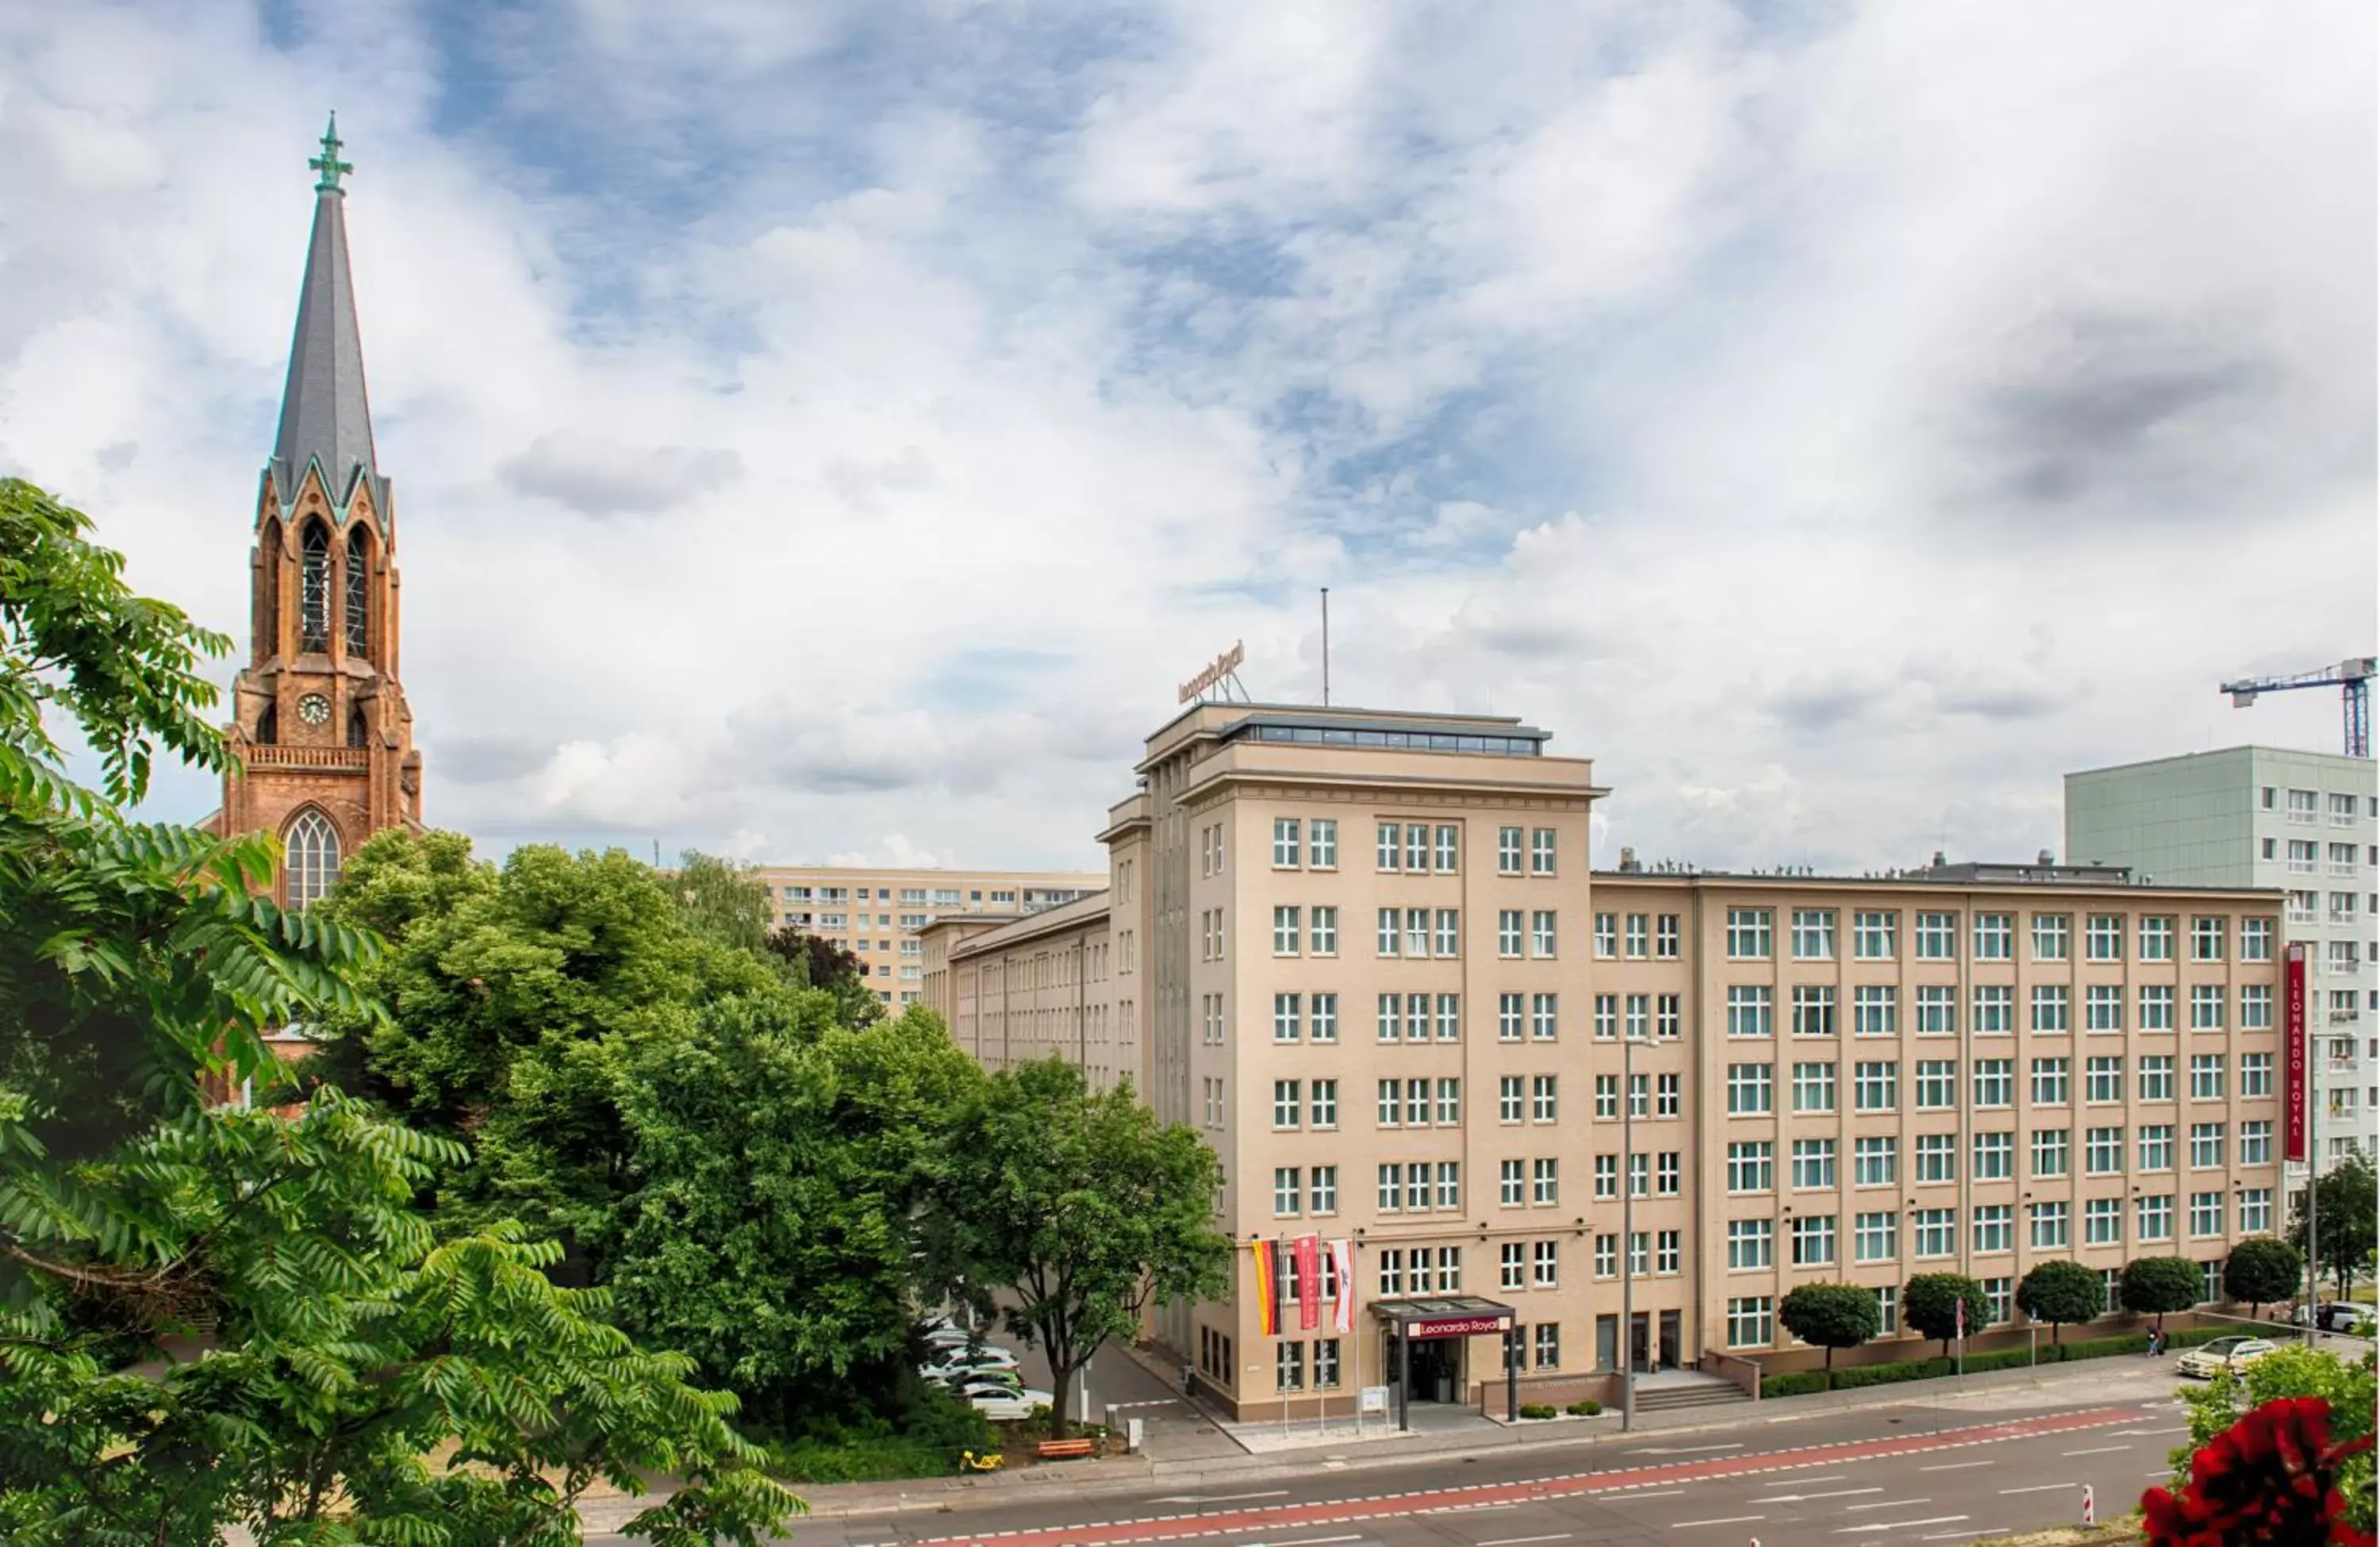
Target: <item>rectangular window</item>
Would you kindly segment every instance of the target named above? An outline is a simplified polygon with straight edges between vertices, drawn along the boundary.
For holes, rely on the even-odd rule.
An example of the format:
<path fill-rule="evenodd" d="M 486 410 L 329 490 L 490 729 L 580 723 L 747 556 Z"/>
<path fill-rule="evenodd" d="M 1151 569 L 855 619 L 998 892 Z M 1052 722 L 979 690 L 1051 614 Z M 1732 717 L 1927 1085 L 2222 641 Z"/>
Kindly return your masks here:
<path fill-rule="evenodd" d="M 1405 938 L 1404 954 L 1409 957 L 1420 959 L 1428 957 L 1431 953 L 1433 914 L 1431 909 L 1415 907 L 1404 910 Z"/>
<path fill-rule="evenodd" d="M 2083 1240 L 2085 1245 L 2120 1245 L 2122 1200 L 2114 1198 L 2086 1200 L 2083 1204 Z"/>
<path fill-rule="evenodd" d="M 1405 1080 L 1405 1125 L 1411 1127 L 1427 1127 L 1431 1121 L 1430 1081 L 1425 1078 Z"/>
<path fill-rule="evenodd" d="M 2094 1056 L 2087 1061 L 2085 1098 L 2087 1102 L 2095 1104 L 2115 1102 L 2122 1101 L 2122 1058 L 2114 1056 Z"/>
<path fill-rule="evenodd" d="M 1659 1151 L 1657 1157 L 1657 1189 L 1661 1196 L 1674 1197 L 1680 1195 L 1682 1180 L 1682 1151 Z"/>
<path fill-rule="evenodd" d="M 1650 995 L 1633 993 L 1625 997 L 1625 1036 L 1632 1041 L 1644 1041 L 1648 1039 L 1650 1012 Z"/>
<path fill-rule="evenodd" d="M 1334 993 L 1318 993 L 1311 995 L 1310 1013 L 1310 1039 L 1317 1043 L 1333 1043 L 1337 1041 L 1338 1020 L 1338 994 Z"/>
<path fill-rule="evenodd" d="M 1830 909 L 1797 909 L 1791 912 L 1791 949 L 1793 959 L 1826 961 L 1835 959 L 1834 935 L 1836 914 Z"/>
<path fill-rule="evenodd" d="M 1773 1009 L 1770 988 L 1764 985 L 1730 985 L 1727 992 L 1728 1034 L 1731 1037 L 1767 1037 L 1773 1035 Z"/>
<path fill-rule="evenodd" d="M 1595 996 L 1594 1025 L 1593 1034 L 1596 1041 L 1616 1041 L 1619 1033 L 1618 995 L 1600 993 Z"/>
<path fill-rule="evenodd" d="M 2240 1197 L 2240 1230 L 2244 1235 L 2269 1233 L 2273 1224 L 2273 1191 L 2270 1188 L 2242 1188 Z"/>
<path fill-rule="evenodd" d="M 2034 1130 L 2031 1142 L 2032 1175 L 2036 1178 L 2053 1178 L 2065 1176 L 2069 1173 L 2070 1130 L 2062 1128 Z"/>
<path fill-rule="evenodd" d="M 2273 957 L 2274 920 L 2268 917 L 2250 917 L 2241 919 L 2240 925 L 2240 956 L 2242 961 L 2268 961 Z"/>
<path fill-rule="evenodd" d="M 1293 1043 L 1301 1041 L 1303 1025 L 1300 994 L 1277 993 L 1274 996 L 1273 1017 L 1273 1035 L 1275 1042 Z"/>
<path fill-rule="evenodd" d="M 1334 1165 L 1316 1165 L 1310 1172 L 1310 1212 L 1316 1214 L 1332 1214 L 1337 1212 L 1338 1197 L 1338 1167 Z"/>
<path fill-rule="evenodd" d="M 2215 1169 L 2223 1167 L 2226 1146 L 2226 1126 L 2221 1123 L 2201 1123 L 2192 1125 L 2190 1139 L 2191 1166 L 2194 1169 Z"/>
<path fill-rule="evenodd" d="M 1507 1159 L 1499 1163 L 1499 1204 L 1504 1207 L 1518 1207 L 1524 1204 L 1525 1198 L 1525 1179 L 1524 1162 L 1517 1159 Z"/>
<path fill-rule="evenodd" d="M 1439 908 L 1434 911 L 1434 954 L 1440 957 L 1452 957 L 1459 955 L 1460 936 L 1459 909 Z"/>
<path fill-rule="evenodd" d="M 2174 960 L 2175 920 L 2171 916 L 2143 916 L 2139 921 L 2139 947 L 2138 957 L 2142 962 Z"/>
<path fill-rule="evenodd" d="M 1318 1340 L 1314 1345 L 1314 1386 L 1318 1390 L 1338 1389 L 1341 1384 L 1341 1344 L 1338 1338 Z"/>
<path fill-rule="evenodd" d="M 1891 1036 L 1897 1034 L 1897 989 L 1892 985 L 1860 985 L 1853 989 L 1853 1031 L 1856 1036 Z"/>
<path fill-rule="evenodd" d="M 1957 1252 L 1955 1211 L 1949 1208 L 1927 1208 L 1912 1212 L 1912 1255 L 1919 1258 L 1952 1257 Z"/>
<path fill-rule="evenodd" d="M 1377 1081 L 1377 1125 L 1385 1127 L 1401 1126 L 1402 1121 L 1402 1083 L 1401 1079 L 1390 1078 Z"/>
<path fill-rule="evenodd" d="M 2243 985 L 2240 990 L 2240 1026 L 2242 1030 L 2270 1030 L 2275 1026 L 2272 988 L 2268 985 Z"/>
<path fill-rule="evenodd" d="M 1854 1185 L 1861 1187 L 1887 1187 L 1898 1185 L 1897 1155 L 1898 1139 L 1894 1136 L 1862 1136 L 1854 1139 L 1853 1161 Z"/>
<path fill-rule="evenodd" d="M 1459 1210 L 1462 1206 L 1459 1162 L 1439 1162 L 1436 1166 L 1436 1208 L 1442 1210 Z"/>
<path fill-rule="evenodd" d="M 1303 1107 L 1301 1081 L 1296 1080 L 1274 1080 L 1273 1085 L 1272 1126 L 1276 1128 L 1298 1128 Z"/>
<path fill-rule="evenodd" d="M 1957 913 L 1949 912 L 1919 912 L 1914 919 L 1914 943 L 1916 958 L 1922 960 L 1956 960 Z"/>
<path fill-rule="evenodd" d="M 1618 916 L 1612 913 L 1598 912 L 1595 917 L 1594 951 L 1597 959 L 1613 959 L 1617 957 L 1619 946 Z"/>
<path fill-rule="evenodd" d="M 1498 870 L 1500 874 L 1515 875 L 1522 872 L 1523 830 L 1518 827 L 1508 826 L 1500 828 L 1498 839 Z"/>
<path fill-rule="evenodd" d="M 1402 932 L 1402 911 L 1395 907 L 1382 907 L 1377 911 L 1376 951 L 1378 956 L 1384 958 L 1392 958 L 1398 956 Z"/>
<path fill-rule="evenodd" d="M 1452 874 L 1458 872 L 1461 829 L 1457 824 L 1438 824 L 1434 830 L 1434 868 L 1440 874 Z"/>
<path fill-rule="evenodd" d="M 1404 1256 L 1401 1249 L 1383 1249 L 1379 1254 L 1378 1294 L 1385 1297 L 1403 1295 L 1405 1286 Z"/>
<path fill-rule="evenodd" d="M 1531 1121 L 1541 1123 L 1550 1123 L 1558 1120 L 1558 1077 L 1551 1075 L 1536 1075 L 1531 1077 Z"/>
<path fill-rule="evenodd" d="M 1508 1123 L 1520 1123 L 1524 1116 L 1524 1076 L 1507 1075 L 1499 1078 L 1499 1121 Z"/>
<path fill-rule="evenodd" d="M 1955 1001 L 1956 988 L 1951 985 L 1919 985 L 1912 990 L 1916 1033 L 1923 1035 L 1950 1035 L 1956 1032 Z"/>
<path fill-rule="evenodd" d="M 1443 1043 L 1460 1041 L 1461 1015 L 1460 995 L 1455 993 L 1438 993 L 1435 998 L 1436 1018 L 1436 1039 Z"/>
<path fill-rule="evenodd" d="M 1837 1215 L 1828 1214 L 1796 1217 L 1791 1224 L 1792 1263 L 1798 1267 L 1830 1265 L 1836 1261 Z"/>
<path fill-rule="evenodd" d="M 1309 943 L 1311 954 L 1318 956 L 1335 956 L 1337 952 L 1339 909 L 1334 906 L 1316 906 L 1310 911 Z"/>
<path fill-rule="evenodd" d="M 2268 1164 L 2271 1161 L 2272 1126 L 2271 1120 L 2249 1120 L 2240 1123 L 2239 1136 L 2239 1162 L 2242 1166 Z"/>
<path fill-rule="evenodd" d="M 1728 1267 L 1734 1272 L 1772 1268 L 1774 1261 L 1774 1222 L 1767 1219 L 1730 1221 L 1728 1224 Z"/>
<path fill-rule="evenodd" d="M 1792 1069 L 1793 1110 L 1798 1113 L 1833 1113 L 1837 1108 L 1837 1066 L 1830 1062 L 1796 1062 Z"/>
<path fill-rule="evenodd" d="M 2220 961 L 2225 958 L 2226 921 L 2222 916 L 2193 916 L 2192 922 L 2192 960 L 2204 962 Z"/>
<path fill-rule="evenodd" d="M 1917 1110 L 1949 1110 L 1957 1106 L 1956 1065 L 1953 1060 L 1922 1060 L 1916 1064 L 1914 1099 Z"/>
<path fill-rule="evenodd" d="M 1854 914 L 1853 939 L 1853 958 L 1863 961 L 1889 961 L 1897 959 L 1897 914 L 1889 911 L 1863 911 Z"/>
<path fill-rule="evenodd" d="M 1500 1244 L 1499 1253 L 1500 1274 L 1499 1280 L 1500 1288 L 1505 1290 L 1520 1290 L 1525 1285 L 1524 1242 L 1511 1241 Z"/>
<path fill-rule="evenodd" d="M 1534 1327 L 1534 1354 L 1535 1367 L 1540 1370 L 1559 1369 L 1560 1363 L 1560 1324 L 1555 1322 L 1540 1322 Z"/>
<path fill-rule="evenodd" d="M 2171 1240 L 2174 1234 L 2174 1202 L 2172 1195 L 2142 1196 L 2137 1201 L 2136 1215 L 2136 1239 L 2144 1242 Z"/>
<path fill-rule="evenodd" d="M 2031 1060 L 2031 1099 L 2035 1105 L 2062 1106 L 2069 1104 L 2070 1097 L 2070 1061 L 2063 1057 L 2044 1057 Z"/>
<path fill-rule="evenodd" d="M 1294 1216 L 1299 1213 L 1303 1197 L 1301 1172 L 1297 1167 L 1276 1167 L 1273 1173 L 1273 1214 L 1278 1217 Z"/>
<path fill-rule="evenodd" d="M 2191 1096 L 2193 1101 L 2222 1100 L 2225 1095 L 2225 1059 L 2221 1054 L 2193 1054 L 2191 1059 Z"/>
<path fill-rule="evenodd" d="M 1656 996 L 1655 1035 L 1658 1040 L 1674 1041 L 1682 1037 L 1682 998 L 1678 993 L 1663 993 Z"/>
<path fill-rule="evenodd" d="M 1978 1132 L 1973 1136 L 1974 1178 L 1980 1181 L 2008 1180 L 2013 1177 L 2013 1134 L 2007 1132 Z"/>
<path fill-rule="evenodd" d="M 1792 1185 L 1796 1190 L 1817 1189 L 1832 1190 L 1836 1186 L 1836 1141 L 1831 1139 L 1803 1139 L 1792 1141 L 1791 1163 Z"/>
<path fill-rule="evenodd" d="M 1302 850 L 1300 820 L 1296 818 L 1275 818 L 1273 823 L 1272 863 L 1275 868 L 1293 869 L 1298 867 Z"/>
<path fill-rule="evenodd" d="M 1674 1274 L 1681 1272 L 1682 1257 L 1682 1232 L 1674 1228 L 1657 1232 L 1657 1249 L 1655 1272 L 1663 1274 Z"/>
<path fill-rule="evenodd" d="M 2171 1032 L 2175 1028 L 2175 1012 L 2174 988 L 2170 985 L 2143 986 L 2140 991 L 2139 1027 L 2140 1030 Z"/>
<path fill-rule="evenodd" d="M 2070 959 L 2071 944 L 2071 920 L 2070 916 L 2055 914 L 2034 914 L 2033 918 L 2033 955 L 2035 961 L 2060 962 Z"/>
<path fill-rule="evenodd" d="M 1978 913 L 1974 920 L 1975 938 L 1974 959 L 1981 961 L 1998 961 L 2012 959 L 2013 916 L 2006 913 Z"/>
<path fill-rule="evenodd" d="M 2035 1033 L 2062 1034 L 2070 1030 L 2069 990 L 2065 985 L 2036 985 L 2032 988 L 2030 996 L 2031 1028 Z"/>
<path fill-rule="evenodd" d="M 1557 1041 L 1559 1029 L 1559 994 L 1552 993 L 1538 993 L 1531 995 L 1531 1024 L 1533 1040 L 1546 1041 Z"/>
<path fill-rule="evenodd" d="M 1854 1257 L 1858 1262 L 1889 1261 L 1898 1258 L 1898 1214 L 1892 1212 L 1873 1212 L 1855 1214 L 1854 1230 Z"/>
<path fill-rule="evenodd" d="M 1898 1064 L 1890 1062 L 1861 1062 L 1854 1066 L 1854 1109 L 1861 1112 L 1890 1112 L 1898 1105 Z"/>
<path fill-rule="evenodd" d="M 2144 1172 L 2169 1171 L 2175 1169 L 2174 1129 L 2171 1124 L 2143 1125 L 2138 1131 L 2139 1169 Z"/>
<path fill-rule="evenodd" d="M 1981 1205 L 1974 1209 L 1973 1218 L 1973 1249 L 1978 1253 L 2008 1252 L 2013 1249 L 2013 1209 L 2010 1204 Z"/>
<path fill-rule="evenodd" d="M 1648 916 L 1641 913 L 1633 913 L 1626 916 L 1625 926 L 1625 947 L 1628 959 L 1634 960 L 1645 959 L 1648 954 Z"/>
<path fill-rule="evenodd" d="M 2191 988 L 2191 1029 L 2194 1031 L 2222 1030 L 2225 1024 L 2225 988 L 2219 984 L 2197 984 Z"/>
<path fill-rule="evenodd" d="M 2269 1097 L 2273 1092 L 2274 1054 L 2268 1053 L 2244 1053 L 2240 1055 L 2241 1097 Z"/>
<path fill-rule="evenodd" d="M 1534 1286 L 1541 1288 L 1559 1287 L 1559 1241 L 1545 1240 L 1532 1243 L 1532 1274 Z"/>
<path fill-rule="evenodd" d="M 1531 834 L 1531 872 L 1536 875 L 1551 875 L 1556 874 L 1557 830 L 1547 828 L 1535 828 Z"/>
<path fill-rule="evenodd" d="M 1914 1180 L 1920 1185 L 1948 1183 L 1956 1180 L 1956 1154 L 1957 1136 L 1953 1134 L 1920 1134 L 1913 1138 L 1912 1161 Z"/>
<path fill-rule="evenodd" d="M 1656 959 L 1672 960 L 1680 958 L 1682 944 L 1682 924 L 1680 916 L 1672 913 L 1656 916 Z"/>
<path fill-rule="evenodd" d="M 1978 1107 L 2004 1107 L 2011 1104 L 2013 1098 L 2013 1059 L 1977 1059 L 1973 1065 L 1973 1104 Z"/>
<path fill-rule="evenodd" d="M 1829 985 L 1796 985 L 1792 990 L 1792 1034 L 1798 1037 L 1830 1037 L 1836 1034 L 1835 1011 L 1835 989 Z"/>
<path fill-rule="evenodd" d="M 1337 834 L 1338 823 L 1335 819 L 1313 819 L 1308 824 L 1308 866 L 1319 870 L 1335 870 L 1337 866 Z"/>
<path fill-rule="evenodd" d="M 1381 822 L 1377 825 L 1376 843 L 1376 868 L 1382 871 L 1395 871 L 1401 868 L 1402 847 L 1402 825 L 1395 822 Z"/>
<path fill-rule="evenodd" d="M 1439 1126 L 1459 1126 L 1461 1122 L 1461 1079 L 1456 1078 L 1439 1078 L 1436 1083 L 1435 1123 Z"/>
<path fill-rule="evenodd" d="M 1531 956 L 1540 959 L 1550 959 L 1556 956 L 1556 913 L 1552 910 L 1536 910 L 1532 913 L 1531 929 Z"/>
<path fill-rule="evenodd" d="M 2124 919 L 2120 914 L 2095 914 L 2088 917 L 2085 936 L 2085 954 L 2088 960 L 2099 963 L 2123 960 Z"/>
<path fill-rule="evenodd" d="M 1730 1115 L 1767 1115 L 1773 1111 L 1773 1066 L 1766 1062 L 1730 1065 L 1727 1083 L 1728 1111 Z"/>
<path fill-rule="evenodd" d="M 1338 1079 L 1315 1079 L 1310 1084 L 1309 1125 L 1317 1129 L 1336 1127 L 1338 1112 Z"/>
<path fill-rule="evenodd" d="M 1415 873 L 1427 873 L 1430 868 L 1431 851 L 1430 829 L 1427 824 L 1412 823 L 1404 827 L 1405 870 Z"/>
<path fill-rule="evenodd" d="M 1973 1029 L 1975 1034 L 2009 1034 L 2014 1032 L 2013 988 L 2008 985 L 1982 985 L 1974 989 Z"/>
<path fill-rule="evenodd" d="M 2122 1174 L 2124 1130 L 2121 1127 L 2095 1127 L 2086 1130 L 2085 1166 L 2088 1174 L 2095 1175 Z"/>
<path fill-rule="evenodd" d="M 2168 1054 L 2143 1055 L 2138 1061 L 2139 1078 L 2139 1100 L 2145 1102 L 2170 1102 L 2175 1099 L 2174 1083 L 2174 1058 Z"/>
<path fill-rule="evenodd" d="M 1774 1152 L 1772 1140 L 1730 1142 L 1727 1152 L 1728 1190 L 1733 1194 L 1774 1191 Z"/>
<path fill-rule="evenodd" d="M 1403 995 L 1391 993 L 1379 994 L 1378 998 L 1378 1041 L 1385 1043 L 1402 1041 Z"/>
<path fill-rule="evenodd" d="M 1498 950 L 1500 957 L 1508 959 L 1518 958 L 1522 954 L 1523 911 L 1516 909 L 1500 909 L 1498 915 Z"/>
<path fill-rule="evenodd" d="M 1500 993 L 1498 999 L 1498 1040 L 1504 1041 L 1517 1041 L 1523 1039 L 1524 1017 L 1524 997 L 1521 993 Z"/>
<path fill-rule="evenodd" d="M 2123 991 L 2119 984 L 2094 984 L 2085 987 L 2085 1029 L 2094 1033 L 2120 1032 L 2123 1029 Z"/>
<path fill-rule="evenodd" d="M 1276 906 L 1273 910 L 1273 953 L 1277 956 L 1296 956 L 1299 952 L 1301 909 L 1294 906 Z"/>
<path fill-rule="evenodd" d="M 1768 1297 L 1731 1297 L 1728 1303 L 1727 1335 L 1730 1347 L 1766 1347 L 1774 1342 L 1773 1300 Z"/>
<path fill-rule="evenodd" d="M 1531 1162 L 1531 1200 L 1534 1205 L 1545 1206 L 1557 1204 L 1559 1200 L 1558 1161 L 1551 1158 L 1540 1158 Z"/>
<path fill-rule="evenodd" d="M 1768 909 L 1730 908 L 1728 915 L 1727 934 L 1727 954 L 1731 960 L 1768 959 L 1772 954 L 1772 914 Z"/>

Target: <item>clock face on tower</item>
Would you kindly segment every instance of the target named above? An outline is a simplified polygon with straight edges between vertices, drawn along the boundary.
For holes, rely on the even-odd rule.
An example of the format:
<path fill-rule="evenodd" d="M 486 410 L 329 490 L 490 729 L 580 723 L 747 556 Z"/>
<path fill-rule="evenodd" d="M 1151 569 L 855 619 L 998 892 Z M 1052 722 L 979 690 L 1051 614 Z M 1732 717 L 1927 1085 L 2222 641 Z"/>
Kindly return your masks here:
<path fill-rule="evenodd" d="M 330 705 L 326 697 L 318 693 L 309 693 L 299 699 L 297 706 L 299 716 L 307 725 L 319 726 L 327 721 L 330 712 Z"/>

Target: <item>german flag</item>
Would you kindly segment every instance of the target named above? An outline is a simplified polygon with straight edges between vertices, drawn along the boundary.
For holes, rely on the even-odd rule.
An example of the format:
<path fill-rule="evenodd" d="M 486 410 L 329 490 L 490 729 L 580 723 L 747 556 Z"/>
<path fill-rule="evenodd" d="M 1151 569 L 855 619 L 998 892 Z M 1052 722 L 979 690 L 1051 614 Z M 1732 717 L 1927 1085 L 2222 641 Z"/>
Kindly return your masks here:
<path fill-rule="evenodd" d="M 1279 1336 L 1279 1271 L 1276 1242 L 1258 1240 L 1250 1244 L 1253 1256 L 1253 1291 L 1257 1303 L 1259 1336 L 1264 1337 Z"/>

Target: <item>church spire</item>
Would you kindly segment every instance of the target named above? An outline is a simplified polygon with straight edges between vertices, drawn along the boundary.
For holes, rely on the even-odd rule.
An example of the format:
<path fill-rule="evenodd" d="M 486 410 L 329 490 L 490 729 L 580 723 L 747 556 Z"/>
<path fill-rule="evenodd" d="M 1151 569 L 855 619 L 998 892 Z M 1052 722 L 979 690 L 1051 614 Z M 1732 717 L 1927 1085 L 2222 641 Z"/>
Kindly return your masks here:
<path fill-rule="evenodd" d="M 372 481 L 375 508 L 385 516 L 388 503 L 376 469 L 343 211 L 345 193 L 340 178 L 353 167 L 340 159 L 334 114 L 321 141 L 322 153 L 308 164 L 318 172 L 316 206 L 271 471 L 285 508 L 290 503 L 310 460 L 319 463 L 332 499 L 343 505 L 349 497 L 358 473 Z"/>

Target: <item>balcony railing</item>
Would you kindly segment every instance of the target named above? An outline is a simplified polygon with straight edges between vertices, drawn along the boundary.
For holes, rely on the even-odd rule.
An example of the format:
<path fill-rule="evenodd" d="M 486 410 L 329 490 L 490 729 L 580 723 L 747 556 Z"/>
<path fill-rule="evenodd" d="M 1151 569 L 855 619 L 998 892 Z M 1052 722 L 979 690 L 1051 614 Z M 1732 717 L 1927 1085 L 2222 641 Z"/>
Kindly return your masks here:
<path fill-rule="evenodd" d="M 368 771 L 368 749 L 338 747 L 324 748 L 271 745 L 261 745 L 248 748 L 242 756 L 249 768 L 298 769 L 358 774 Z"/>

